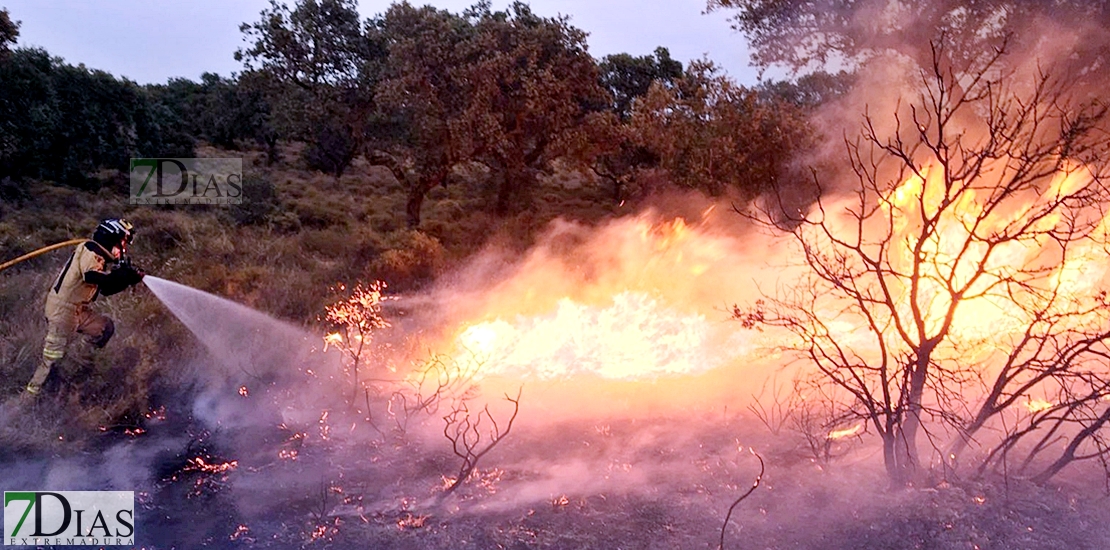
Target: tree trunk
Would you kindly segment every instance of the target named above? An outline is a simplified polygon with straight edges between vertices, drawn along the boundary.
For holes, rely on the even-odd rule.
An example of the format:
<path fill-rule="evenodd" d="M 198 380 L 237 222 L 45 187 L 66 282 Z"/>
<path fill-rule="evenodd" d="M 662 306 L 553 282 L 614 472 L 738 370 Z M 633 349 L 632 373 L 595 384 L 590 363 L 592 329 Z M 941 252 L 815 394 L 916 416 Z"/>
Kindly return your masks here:
<path fill-rule="evenodd" d="M 410 187 L 409 197 L 406 206 L 409 228 L 416 228 L 420 225 L 421 219 L 422 204 L 427 191 L 434 187 L 434 183 L 430 184 L 426 183 L 426 179 L 422 178 Z"/>
<path fill-rule="evenodd" d="M 431 174 L 423 176 L 416 180 L 410 188 L 409 198 L 406 207 L 408 218 L 408 223 L 411 228 L 417 228 L 421 221 L 421 212 L 424 199 L 427 193 L 446 178 L 446 171 L 439 171 Z"/>
<path fill-rule="evenodd" d="M 504 216 L 508 214 L 512 201 L 514 195 L 524 183 L 525 171 L 523 167 L 518 165 L 511 165 L 506 168 L 499 184 L 495 209 L 497 215 Z"/>
<path fill-rule="evenodd" d="M 894 483 L 898 483 L 901 476 L 898 467 L 897 452 L 896 454 L 897 439 L 896 435 L 889 433 L 884 433 L 882 436 L 883 445 L 884 465 L 890 480 Z"/>
<path fill-rule="evenodd" d="M 1105 425 L 1110 419 L 1110 406 L 1102 414 L 1089 425 L 1082 430 L 1074 437 L 1058 459 L 1043 471 L 1032 478 L 1033 483 L 1043 484 L 1076 459 L 1076 453 L 1081 444 L 1088 439 Z"/>
<path fill-rule="evenodd" d="M 895 452 L 899 474 L 897 481 L 906 482 L 912 480 L 920 463 L 917 445 L 917 435 L 921 425 L 922 399 L 927 378 L 931 346 L 926 345 L 922 348 L 914 362 L 910 377 L 905 416 L 897 436 L 897 441 Z"/>

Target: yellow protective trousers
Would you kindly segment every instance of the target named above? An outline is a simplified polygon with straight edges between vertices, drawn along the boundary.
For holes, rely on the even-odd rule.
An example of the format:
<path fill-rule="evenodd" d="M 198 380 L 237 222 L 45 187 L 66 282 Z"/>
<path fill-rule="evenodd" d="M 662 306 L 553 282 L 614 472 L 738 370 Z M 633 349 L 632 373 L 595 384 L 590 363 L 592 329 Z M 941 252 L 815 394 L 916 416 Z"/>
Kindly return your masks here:
<path fill-rule="evenodd" d="M 56 362 L 64 356 L 67 344 L 75 333 L 84 335 L 90 344 L 99 348 L 107 344 L 114 333 L 114 323 L 108 316 L 92 311 L 87 305 L 81 304 L 73 307 L 72 312 L 66 312 L 47 319 L 48 323 L 41 361 L 26 389 L 30 393 L 34 394 L 39 392 Z"/>

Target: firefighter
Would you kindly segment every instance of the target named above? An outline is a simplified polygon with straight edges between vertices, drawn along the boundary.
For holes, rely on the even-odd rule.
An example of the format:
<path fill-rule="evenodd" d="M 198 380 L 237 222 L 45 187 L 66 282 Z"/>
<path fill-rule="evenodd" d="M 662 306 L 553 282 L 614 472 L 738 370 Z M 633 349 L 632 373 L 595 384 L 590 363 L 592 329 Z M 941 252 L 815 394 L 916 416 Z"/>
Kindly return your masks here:
<path fill-rule="evenodd" d="M 114 323 L 110 318 L 90 309 L 90 304 L 100 295 L 111 296 L 139 283 L 145 275 L 142 271 L 131 266 L 127 256 L 128 247 L 134 238 L 133 225 L 124 219 L 106 219 L 98 225 L 91 239 L 77 246 L 75 250 L 48 291 L 45 307 L 45 314 L 48 324 L 41 363 L 26 387 L 26 393 L 33 396 L 40 392 L 55 363 L 63 357 L 66 346 L 75 333 L 83 334 L 90 344 L 97 348 L 103 348 L 114 334 Z"/>

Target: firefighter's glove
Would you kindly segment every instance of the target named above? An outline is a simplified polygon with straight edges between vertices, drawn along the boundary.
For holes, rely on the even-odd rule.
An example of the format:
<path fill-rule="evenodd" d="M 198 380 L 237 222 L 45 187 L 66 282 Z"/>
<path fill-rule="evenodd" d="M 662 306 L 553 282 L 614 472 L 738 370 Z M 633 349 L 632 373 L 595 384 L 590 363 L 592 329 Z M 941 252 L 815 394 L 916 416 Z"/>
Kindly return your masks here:
<path fill-rule="evenodd" d="M 101 280 L 98 284 L 101 294 L 108 296 L 118 293 L 140 282 L 145 274 L 140 270 L 128 264 L 121 264 L 114 269 Z"/>

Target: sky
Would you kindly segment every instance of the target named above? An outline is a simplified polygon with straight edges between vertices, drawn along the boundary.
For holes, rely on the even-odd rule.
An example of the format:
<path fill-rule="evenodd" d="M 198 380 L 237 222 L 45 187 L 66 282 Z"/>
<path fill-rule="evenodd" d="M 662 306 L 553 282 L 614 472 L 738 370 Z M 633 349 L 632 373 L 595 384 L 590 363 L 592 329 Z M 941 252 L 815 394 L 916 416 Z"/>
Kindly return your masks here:
<path fill-rule="evenodd" d="M 232 56 L 244 43 L 238 25 L 258 20 L 258 13 L 270 3 L 266 0 L 0 0 L 0 6 L 8 9 L 13 19 L 21 22 L 18 46 L 43 48 L 73 64 L 82 64 L 142 83 L 161 83 L 175 76 L 197 80 L 202 72 L 214 72 L 226 76 L 243 68 Z M 596 57 L 624 52 L 636 55 L 648 55 L 659 45 L 668 47 L 673 58 L 685 62 L 707 55 L 741 84 L 756 84 L 759 72 L 748 64 L 749 56 L 743 36 L 730 28 L 727 12 L 704 13 L 706 0 L 530 0 L 532 9 L 543 16 L 570 15 L 572 24 L 588 32 L 590 52 Z M 412 4 L 429 4 L 458 13 L 472 4 L 474 0 L 414 0 Z M 390 0 L 361 0 L 359 10 L 366 18 L 387 10 Z M 494 0 L 494 9 L 505 9 L 509 0 Z"/>

